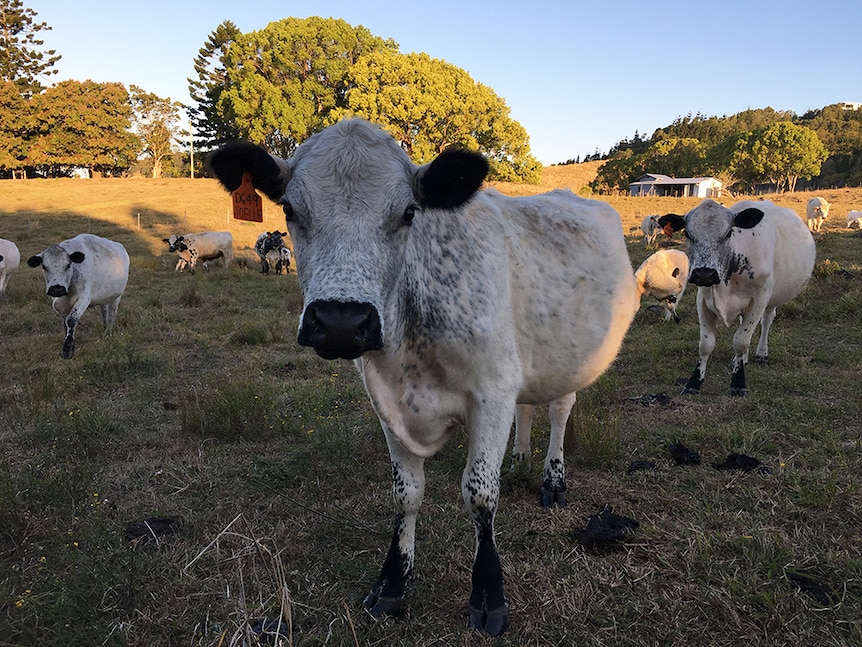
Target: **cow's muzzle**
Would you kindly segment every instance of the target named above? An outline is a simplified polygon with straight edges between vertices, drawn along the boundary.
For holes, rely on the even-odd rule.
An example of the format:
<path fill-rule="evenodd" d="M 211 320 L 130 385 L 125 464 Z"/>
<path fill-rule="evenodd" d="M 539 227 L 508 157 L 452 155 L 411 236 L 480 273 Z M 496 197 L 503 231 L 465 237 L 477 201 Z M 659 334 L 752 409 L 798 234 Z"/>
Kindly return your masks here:
<path fill-rule="evenodd" d="M 718 273 L 714 268 L 699 267 L 692 270 L 690 275 L 689 282 L 700 287 L 709 287 L 718 284 L 720 281 Z"/>
<path fill-rule="evenodd" d="M 380 350 L 383 345 L 381 322 L 376 308 L 368 303 L 329 301 L 315 301 L 308 305 L 305 309 L 298 335 L 298 344 L 313 347 L 319 356 L 325 359 L 356 359 L 366 351 Z"/>
<path fill-rule="evenodd" d="M 57 284 L 50 286 L 47 290 L 47 294 L 50 296 L 55 298 L 65 296 L 67 293 L 67 287 Z"/>

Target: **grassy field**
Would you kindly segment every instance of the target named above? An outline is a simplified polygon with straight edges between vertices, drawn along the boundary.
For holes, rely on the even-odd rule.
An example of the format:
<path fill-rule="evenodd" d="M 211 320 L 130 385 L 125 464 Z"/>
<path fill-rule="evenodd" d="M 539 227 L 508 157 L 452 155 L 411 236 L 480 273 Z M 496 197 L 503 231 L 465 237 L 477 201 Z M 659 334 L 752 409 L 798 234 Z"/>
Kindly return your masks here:
<path fill-rule="evenodd" d="M 842 227 L 848 208 L 862 209 L 862 189 L 822 192 L 834 206 L 818 242 L 816 273 L 803 293 L 779 313 L 772 331 L 769 367 L 748 369 L 749 398 L 728 398 L 731 331 L 722 331 L 701 396 L 681 396 L 679 381 L 695 368 L 698 332 L 692 287 L 677 308 L 683 323 L 669 325 L 645 301 L 611 370 L 578 398 L 568 456 L 569 507 L 550 511 L 539 508 L 537 492 L 548 429 L 546 417 L 537 419 L 532 463 L 505 475 L 496 532 L 512 611 L 512 628 L 494 641 L 465 628 L 473 545 L 473 529 L 463 510 L 459 484 L 466 453 L 461 432 L 427 465 L 426 500 L 419 520 L 416 573 L 405 619 L 374 621 L 360 604 L 382 563 L 391 533 L 390 472 L 384 438 L 351 364 L 323 361 L 294 341 L 302 301 L 295 276 L 261 276 L 251 247 L 260 231 L 283 227 L 280 210 L 269 204 L 263 225 L 230 221 L 228 196 L 210 180 L 111 180 L 0 181 L 0 236 L 17 242 L 23 259 L 0 310 L 0 645 L 251 645 L 268 644 L 255 630 L 282 617 L 286 645 L 862 645 L 862 443 L 860 315 L 862 308 L 862 239 Z M 97 310 L 83 316 L 72 361 L 61 360 L 62 325 L 45 295 L 41 271 L 26 268 L 26 257 L 84 230 L 121 241 L 132 255 L 130 281 L 111 337 L 103 339 Z M 170 234 L 203 230 L 231 230 L 239 262 L 228 269 L 177 275 L 162 239 Z M 602 556 L 587 551 L 575 540 L 578 528 L 606 505 L 641 524 L 622 549 Z M 637 226 L 648 213 L 686 212 L 697 199 L 608 198 L 622 216 L 634 269 L 648 254 Z M 712 467 L 732 452 L 758 457 L 770 473 L 727 472 Z M 584 186 L 583 168 L 548 168 L 542 187 Z M 678 441 L 701 453 L 701 466 L 677 467 L 666 445 Z M 809 194 L 772 196 L 801 214 Z M 657 469 L 626 474 L 634 460 L 654 460 Z M 644 407 L 642 395 L 670 395 L 667 403 Z M 535 187 L 497 186 L 508 194 L 535 192 Z"/>

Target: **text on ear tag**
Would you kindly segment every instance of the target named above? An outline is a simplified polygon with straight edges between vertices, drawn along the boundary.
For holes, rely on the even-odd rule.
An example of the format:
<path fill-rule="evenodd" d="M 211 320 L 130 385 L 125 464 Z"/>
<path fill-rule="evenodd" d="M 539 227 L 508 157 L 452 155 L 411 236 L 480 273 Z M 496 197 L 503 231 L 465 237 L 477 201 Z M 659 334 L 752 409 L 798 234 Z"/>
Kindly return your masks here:
<path fill-rule="evenodd" d="M 252 175 L 248 172 L 244 172 L 242 181 L 239 187 L 231 193 L 233 205 L 233 217 L 240 220 L 256 222 L 263 222 L 263 207 L 262 200 L 255 190 L 252 183 Z"/>

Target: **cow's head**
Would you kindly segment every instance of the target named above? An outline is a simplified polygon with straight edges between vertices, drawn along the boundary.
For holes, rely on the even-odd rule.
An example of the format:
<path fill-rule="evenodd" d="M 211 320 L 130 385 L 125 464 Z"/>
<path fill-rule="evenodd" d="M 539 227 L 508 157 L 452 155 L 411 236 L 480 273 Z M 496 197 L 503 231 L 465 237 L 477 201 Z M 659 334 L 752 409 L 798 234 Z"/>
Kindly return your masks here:
<path fill-rule="evenodd" d="M 733 243 L 734 233 L 743 230 L 752 229 L 760 223 L 765 213 L 758 208 L 748 208 L 736 213 L 711 200 L 707 200 L 685 215 L 685 235 L 688 241 L 687 249 L 691 270 L 689 280 L 694 285 L 705 287 L 727 282 L 732 274 L 738 271 L 746 261 L 736 250 Z"/>
<path fill-rule="evenodd" d="M 237 189 L 245 172 L 251 173 L 253 185 L 283 207 L 296 258 L 297 271 L 305 302 L 298 335 L 299 344 L 312 346 L 321 357 L 354 359 L 366 352 L 382 349 L 386 325 L 382 318 L 383 307 L 404 265 L 405 250 L 414 227 L 420 226 L 426 210 L 458 208 L 476 193 L 489 169 L 486 159 L 478 153 L 448 149 L 429 164 L 417 168 L 390 134 L 364 120 L 344 120 L 309 138 L 288 161 L 273 157 L 262 148 L 245 142 L 231 143 L 212 154 L 209 165 L 226 189 Z"/>
<path fill-rule="evenodd" d="M 46 284 L 46 291 L 48 295 L 55 298 L 65 296 L 68 292 L 74 273 L 74 265 L 82 263 L 85 258 L 85 253 L 78 251 L 69 253 L 58 244 L 45 249 L 40 255 L 34 255 L 28 259 L 28 265 L 33 268 L 41 266 Z"/>
<path fill-rule="evenodd" d="M 188 247 L 185 242 L 184 236 L 171 235 L 169 238 L 163 239 L 163 243 L 164 242 L 168 244 L 168 251 L 173 253 L 174 252 L 184 251 L 188 249 Z"/>

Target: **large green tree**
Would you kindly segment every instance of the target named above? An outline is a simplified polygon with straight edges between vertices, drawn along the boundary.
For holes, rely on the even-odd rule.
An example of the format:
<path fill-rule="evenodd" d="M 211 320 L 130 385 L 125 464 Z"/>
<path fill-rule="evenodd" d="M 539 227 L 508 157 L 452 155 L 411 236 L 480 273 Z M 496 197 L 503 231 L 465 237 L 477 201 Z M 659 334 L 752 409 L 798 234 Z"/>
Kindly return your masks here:
<path fill-rule="evenodd" d="M 226 20 L 212 32 L 194 60 L 194 68 L 197 75 L 197 79 L 188 79 L 190 96 L 196 105 L 189 108 L 191 121 L 201 148 L 212 148 L 239 137 L 239 133 L 233 121 L 224 119 L 224 115 L 218 106 L 222 94 L 228 86 L 225 61 L 228 49 L 241 33 L 233 22 Z"/>
<path fill-rule="evenodd" d="M 261 30 L 234 36 L 223 58 L 227 85 L 218 95 L 217 104 L 220 117 L 227 123 L 232 123 L 241 137 L 264 145 L 272 152 L 283 157 L 289 156 L 299 144 L 328 123 L 331 112 L 342 105 L 348 88 L 346 78 L 351 67 L 362 55 L 381 50 L 397 50 L 397 43 L 375 36 L 364 26 L 353 27 L 341 19 L 312 17 L 304 19 L 290 18 L 271 23 Z"/>
<path fill-rule="evenodd" d="M 29 130 L 32 126 L 32 118 L 29 102 L 20 94 L 18 86 L 13 81 L 0 81 L 0 170 L 7 171 L 23 168 L 29 147 Z"/>
<path fill-rule="evenodd" d="M 51 68 L 61 57 L 53 50 L 39 51 L 44 42 L 36 37 L 40 31 L 48 31 L 52 28 L 44 22 L 38 23 L 34 21 L 37 14 L 33 9 L 25 7 L 20 0 L 0 0 L 0 80 L 13 82 L 22 94 L 28 95 L 40 92 L 43 88 L 38 76 L 56 74 L 57 70 Z"/>
<path fill-rule="evenodd" d="M 542 166 L 529 154 L 529 140 L 524 129 L 510 117 L 508 106 L 488 87 L 476 82 L 462 69 L 423 53 L 400 54 L 393 51 L 378 51 L 363 57 L 350 69 L 346 111 L 384 125 L 401 143 L 406 152 L 418 164 L 427 163 L 449 146 L 455 145 L 484 153 L 490 162 L 492 179 L 503 180 L 537 181 Z"/>
<path fill-rule="evenodd" d="M 161 177 L 163 160 L 174 152 L 174 140 L 179 134 L 181 104 L 145 91 L 137 86 L 131 85 L 131 103 L 133 115 L 134 129 L 140 139 L 141 145 L 141 154 L 150 157 L 153 164 L 151 174 L 152 179 Z"/>
<path fill-rule="evenodd" d="M 44 175 L 57 175 L 72 167 L 84 167 L 103 174 L 111 174 L 127 169 L 135 158 L 140 146 L 139 139 L 130 131 L 132 111 L 128 92 L 122 84 L 86 82 L 66 80 L 33 97 L 34 138 L 25 165 L 38 168 Z"/>
<path fill-rule="evenodd" d="M 810 178 L 820 173 L 821 165 L 828 156 L 828 151 L 814 131 L 803 126 L 799 126 L 787 121 L 782 121 L 752 131 L 738 140 L 735 152 L 731 160 L 731 168 L 743 169 L 743 175 L 754 181 L 767 181 L 775 185 L 779 191 L 785 190 L 794 191 L 799 177 Z"/>

